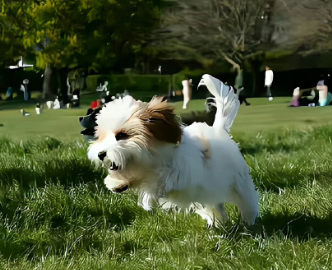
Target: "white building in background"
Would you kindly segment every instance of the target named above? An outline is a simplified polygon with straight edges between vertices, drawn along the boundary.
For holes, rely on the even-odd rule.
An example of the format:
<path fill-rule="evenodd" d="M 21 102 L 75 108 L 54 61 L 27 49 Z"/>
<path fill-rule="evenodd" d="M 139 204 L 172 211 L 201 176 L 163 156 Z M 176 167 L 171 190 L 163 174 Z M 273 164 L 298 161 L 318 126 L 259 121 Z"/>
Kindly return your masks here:
<path fill-rule="evenodd" d="M 19 62 L 18 61 L 17 65 L 15 65 L 9 66 L 9 70 L 10 69 L 25 68 L 32 67 L 34 66 L 30 64 L 24 64 L 22 55 L 21 58 Z"/>

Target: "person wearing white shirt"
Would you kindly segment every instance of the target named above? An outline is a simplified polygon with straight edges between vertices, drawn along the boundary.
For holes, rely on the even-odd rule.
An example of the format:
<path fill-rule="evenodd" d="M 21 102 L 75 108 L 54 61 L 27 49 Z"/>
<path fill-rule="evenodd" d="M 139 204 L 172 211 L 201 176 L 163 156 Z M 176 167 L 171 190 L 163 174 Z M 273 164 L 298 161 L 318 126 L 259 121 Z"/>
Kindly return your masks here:
<path fill-rule="evenodd" d="M 273 80 L 274 75 L 272 69 L 271 71 L 270 67 L 266 66 L 265 77 L 265 87 L 267 87 L 267 95 L 270 101 L 274 100 L 273 99 L 271 92 L 271 87 Z"/>

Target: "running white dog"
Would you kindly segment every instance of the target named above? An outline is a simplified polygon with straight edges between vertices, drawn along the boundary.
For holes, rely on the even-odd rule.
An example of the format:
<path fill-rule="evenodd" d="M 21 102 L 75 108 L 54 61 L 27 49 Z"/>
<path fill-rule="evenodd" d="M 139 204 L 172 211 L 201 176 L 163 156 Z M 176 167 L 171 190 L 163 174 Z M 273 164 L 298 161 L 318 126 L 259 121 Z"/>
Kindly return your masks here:
<path fill-rule="evenodd" d="M 148 103 L 137 101 L 130 96 L 125 97 L 106 104 L 97 116 L 96 141 L 91 144 L 88 153 L 89 158 L 93 160 L 101 160 L 108 171 L 108 175 L 104 181 L 107 187 L 114 193 L 121 193 L 129 189 L 139 191 L 139 204 L 147 210 L 151 209 L 155 202 L 160 202 L 165 208 L 174 207 L 185 209 L 192 209 L 211 225 L 217 225 L 220 221 L 227 222 L 227 215 L 225 208 L 225 203 L 233 203 L 238 207 L 245 222 L 253 224 L 258 214 L 258 194 L 253 183 L 248 166 L 237 145 L 229 135 L 229 131 L 240 105 L 238 98 L 232 87 L 225 85 L 217 79 L 209 75 L 204 75 L 199 85 L 205 85 L 214 97 L 208 104 L 217 107 L 215 121 L 212 127 L 204 123 L 194 123 L 188 127 L 183 126 L 179 117 L 174 114 L 174 108 L 161 98 L 155 97 Z"/>

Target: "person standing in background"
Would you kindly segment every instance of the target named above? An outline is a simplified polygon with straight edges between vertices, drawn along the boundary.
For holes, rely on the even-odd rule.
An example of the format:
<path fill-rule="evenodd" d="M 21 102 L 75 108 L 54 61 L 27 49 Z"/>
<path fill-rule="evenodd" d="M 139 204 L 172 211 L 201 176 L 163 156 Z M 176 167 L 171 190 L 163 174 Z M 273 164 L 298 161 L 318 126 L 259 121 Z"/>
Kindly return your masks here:
<path fill-rule="evenodd" d="M 182 92 L 183 94 L 183 105 L 182 109 L 187 109 L 187 106 L 189 102 L 192 98 L 192 79 L 187 79 L 182 81 L 183 88 Z"/>
<path fill-rule="evenodd" d="M 267 95 L 269 99 L 269 101 L 272 101 L 273 99 L 271 92 L 271 87 L 273 80 L 274 76 L 273 72 L 268 65 L 267 67 L 266 65 L 265 78 L 265 87 L 267 87 Z"/>

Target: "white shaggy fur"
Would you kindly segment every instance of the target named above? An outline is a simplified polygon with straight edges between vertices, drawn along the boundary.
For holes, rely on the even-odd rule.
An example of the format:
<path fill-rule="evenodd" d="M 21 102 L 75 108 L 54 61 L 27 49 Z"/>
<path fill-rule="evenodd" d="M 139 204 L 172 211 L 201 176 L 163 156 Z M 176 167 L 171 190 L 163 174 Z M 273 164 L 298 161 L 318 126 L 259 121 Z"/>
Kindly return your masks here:
<path fill-rule="evenodd" d="M 109 170 L 109 174 L 105 180 L 105 185 L 114 192 L 120 187 L 126 186 L 139 192 L 139 204 L 147 210 L 151 209 L 157 201 L 165 208 L 176 207 L 183 209 L 193 208 L 210 226 L 220 221 L 227 222 L 227 214 L 224 207 L 225 203 L 233 203 L 239 208 L 243 220 L 249 224 L 253 224 L 258 214 L 258 194 L 253 183 L 248 167 L 237 145 L 232 139 L 228 133 L 239 108 L 238 96 L 234 92 L 232 88 L 209 75 L 203 75 L 200 85 L 205 85 L 214 96 L 211 104 L 215 105 L 217 109 L 215 121 L 212 127 L 204 123 L 195 123 L 186 127 L 182 127 L 183 132 L 180 143 L 174 144 L 151 139 L 145 144 L 138 140 L 116 140 L 115 136 L 128 120 L 136 122 L 135 113 L 139 107 L 139 102 L 128 96 L 122 99 L 116 100 L 106 105 L 97 117 L 97 133 L 98 140 L 90 146 L 88 155 L 90 159 L 98 160 L 98 153 L 105 150 L 107 155 L 103 162 L 107 168 L 113 163 L 119 166 L 119 170 Z"/>

